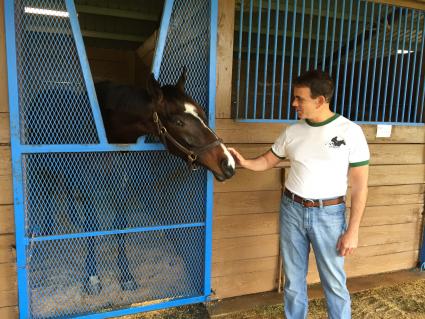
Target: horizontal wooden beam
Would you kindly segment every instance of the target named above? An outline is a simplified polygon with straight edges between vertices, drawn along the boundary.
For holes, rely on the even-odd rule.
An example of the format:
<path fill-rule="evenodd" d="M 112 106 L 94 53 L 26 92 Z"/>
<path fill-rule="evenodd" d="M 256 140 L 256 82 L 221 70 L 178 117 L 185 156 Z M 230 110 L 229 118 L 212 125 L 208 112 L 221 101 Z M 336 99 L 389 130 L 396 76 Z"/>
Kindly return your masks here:
<path fill-rule="evenodd" d="M 97 15 L 104 16 L 108 16 L 121 18 L 137 20 L 146 21 L 157 22 L 161 16 L 153 14 L 147 14 L 142 12 L 108 8 L 103 7 L 86 5 L 82 5 L 76 4 L 76 9 L 78 13 Z"/>

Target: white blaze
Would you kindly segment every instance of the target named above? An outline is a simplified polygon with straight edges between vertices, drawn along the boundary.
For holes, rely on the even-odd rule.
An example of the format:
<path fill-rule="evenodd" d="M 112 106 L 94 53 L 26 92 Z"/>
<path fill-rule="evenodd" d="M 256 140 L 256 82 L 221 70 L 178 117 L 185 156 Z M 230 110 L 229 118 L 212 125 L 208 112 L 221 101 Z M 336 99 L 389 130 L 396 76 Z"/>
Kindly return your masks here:
<path fill-rule="evenodd" d="M 212 132 L 212 131 L 206 124 L 198 114 L 195 106 L 189 103 L 185 103 L 185 113 L 191 114 L 193 116 L 199 120 L 204 126 L 205 127 Z M 224 153 L 228 160 L 228 165 L 235 169 L 235 161 L 233 157 L 232 157 L 230 153 L 225 146 L 224 146 L 222 142 L 220 145 L 222 148 Z"/>

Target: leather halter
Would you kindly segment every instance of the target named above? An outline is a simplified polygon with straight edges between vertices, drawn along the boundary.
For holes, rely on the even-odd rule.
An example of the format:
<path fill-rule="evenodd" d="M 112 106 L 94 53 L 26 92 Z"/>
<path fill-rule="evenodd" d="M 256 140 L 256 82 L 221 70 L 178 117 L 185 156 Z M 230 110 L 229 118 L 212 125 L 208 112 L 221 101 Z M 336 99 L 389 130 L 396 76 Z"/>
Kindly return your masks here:
<path fill-rule="evenodd" d="M 216 140 L 202 147 L 198 147 L 196 148 L 190 149 L 186 147 L 179 142 L 170 134 L 166 128 L 162 123 L 156 111 L 153 114 L 153 120 L 156 125 L 158 135 L 165 146 L 167 146 L 167 140 L 173 144 L 173 145 L 187 156 L 188 165 L 191 170 L 196 170 L 194 163 L 202 153 L 222 143 L 222 141 L 213 131 L 214 137 L 215 135 Z"/>

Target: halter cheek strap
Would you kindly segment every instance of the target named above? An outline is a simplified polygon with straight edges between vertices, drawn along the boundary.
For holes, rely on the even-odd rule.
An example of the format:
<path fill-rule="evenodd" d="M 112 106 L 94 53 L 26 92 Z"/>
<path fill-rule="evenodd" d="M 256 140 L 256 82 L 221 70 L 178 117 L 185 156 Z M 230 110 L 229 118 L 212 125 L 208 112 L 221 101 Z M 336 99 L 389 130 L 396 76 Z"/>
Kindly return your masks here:
<path fill-rule="evenodd" d="M 171 143 L 178 149 L 187 156 L 188 165 L 192 171 L 196 169 L 194 165 L 195 162 L 201 154 L 210 149 L 221 144 L 222 140 L 213 132 L 216 139 L 213 142 L 202 147 L 198 147 L 191 149 L 186 147 L 179 142 L 170 134 L 166 128 L 162 123 L 156 111 L 153 114 L 153 120 L 156 125 L 158 135 L 165 146 L 167 146 L 167 141 Z"/>

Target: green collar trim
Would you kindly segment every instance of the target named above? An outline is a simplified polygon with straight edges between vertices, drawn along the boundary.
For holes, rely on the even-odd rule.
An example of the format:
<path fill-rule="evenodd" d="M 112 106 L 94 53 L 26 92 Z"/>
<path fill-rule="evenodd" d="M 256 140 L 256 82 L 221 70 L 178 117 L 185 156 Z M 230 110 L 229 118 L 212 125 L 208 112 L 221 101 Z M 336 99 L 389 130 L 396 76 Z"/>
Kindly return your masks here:
<path fill-rule="evenodd" d="M 322 122 L 313 122 L 307 119 L 306 118 L 306 123 L 309 125 L 314 127 L 323 126 L 333 121 L 340 116 L 339 114 L 335 113 L 333 116 Z"/>

